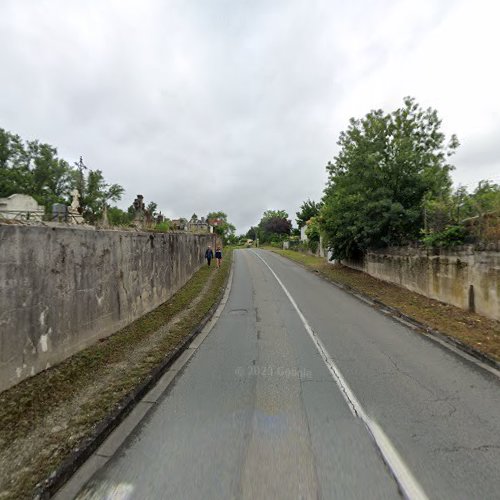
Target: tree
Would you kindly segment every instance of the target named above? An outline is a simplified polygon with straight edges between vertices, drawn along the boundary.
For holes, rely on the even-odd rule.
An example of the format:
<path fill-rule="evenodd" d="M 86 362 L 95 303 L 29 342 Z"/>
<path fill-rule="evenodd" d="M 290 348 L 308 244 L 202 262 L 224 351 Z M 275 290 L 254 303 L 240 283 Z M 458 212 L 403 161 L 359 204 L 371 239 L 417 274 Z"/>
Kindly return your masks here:
<path fill-rule="evenodd" d="M 0 128 L 0 197 L 5 197 L 15 193 L 27 194 L 32 196 L 49 211 L 52 204 L 66 202 L 70 189 L 70 168 L 67 162 L 57 157 L 57 150 L 52 146 L 34 141 L 24 143 L 20 137 Z"/>
<path fill-rule="evenodd" d="M 105 204 L 109 201 L 119 201 L 125 189 L 117 184 L 108 185 L 105 181 L 101 170 L 94 170 L 88 169 L 80 156 L 80 161 L 75 163 L 75 167 L 72 171 L 72 179 L 71 186 L 79 191 L 80 199 L 81 214 L 87 222 L 93 223 L 97 221 L 100 217 Z"/>
<path fill-rule="evenodd" d="M 303 227 L 312 217 L 316 217 L 319 213 L 322 206 L 321 202 L 317 203 L 308 199 L 302 203 L 301 207 L 299 212 L 295 212 L 297 217 L 296 220 L 299 229 Z"/>
<path fill-rule="evenodd" d="M 156 202 L 152 201 L 147 205 L 146 209 L 149 214 L 153 217 L 157 215 L 157 208 L 158 206 Z"/>
<path fill-rule="evenodd" d="M 255 241 L 258 237 L 258 228 L 253 226 L 252 226 L 245 235 L 246 239 L 250 239 Z"/>
<path fill-rule="evenodd" d="M 69 164 L 64 160 L 57 158 L 57 150 L 51 146 L 46 144 L 41 144 L 37 141 L 32 141 L 28 143 L 27 149 L 28 157 L 32 163 L 31 174 L 30 190 L 39 203 L 49 208 L 54 203 L 59 203 L 64 202 L 71 187 L 71 177 Z"/>
<path fill-rule="evenodd" d="M 320 225 L 336 258 L 345 258 L 358 256 L 371 248 L 402 244 L 418 239 L 424 222 L 424 200 L 447 198 L 451 189 L 451 179 L 449 173 L 453 167 L 446 161 L 458 146 L 458 141 L 454 135 L 446 145 L 444 135 L 440 130 L 441 123 L 435 110 L 430 109 L 424 110 L 411 98 L 404 98 L 404 106 L 387 115 L 381 110 L 371 111 L 362 119 L 351 119 L 347 130 L 341 133 L 338 143 L 341 152 L 327 166 L 329 177 L 319 218 Z"/>
<path fill-rule="evenodd" d="M 258 236 L 262 243 L 281 240 L 290 235 L 292 227 L 291 221 L 288 218 L 288 213 L 283 210 L 269 210 L 265 211 L 261 220 L 258 225 Z"/>
<path fill-rule="evenodd" d="M 103 205 L 110 200 L 115 201 L 119 200 L 124 191 L 122 187 L 117 184 L 106 184 L 101 170 L 89 170 L 85 165 L 82 158 L 72 167 L 63 159 L 57 157 L 57 149 L 52 146 L 35 140 L 25 142 L 18 136 L 0 128 L 0 197 L 5 197 L 15 193 L 27 194 L 32 196 L 50 212 L 52 204 L 57 203 L 68 204 L 71 200 L 71 191 L 76 188 L 80 194 L 80 203 L 83 215 L 87 221 L 94 222 L 102 212 Z"/>
<path fill-rule="evenodd" d="M 133 219 L 133 214 L 132 216 L 127 212 L 115 206 L 108 208 L 108 220 L 110 225 L 115 226 L 128 226 Z"/>
<path fill-rule="evenodd" d="M 500 211 L 500 185 L 487 180 L 481 180 L 472 194 L 464 199 L 463 203 L 465 212 L 463 216 L 470 216 L 483 215 L 489 212 Z"/>
<path fill-rule="evenodd" d="M 29 167 L 29 160 L 22 141 L 20 137 L 5 130 L 0 127 L 0 197 L 6 197 L 16 193 L 29 194 L 31 177 L 31 173 Z"/>
<path fill-rule="evenodd" d="M 236 229 L 234 225 L 228 222 L 228 218 L 227 214 L 222 211 L 214 211 L 207 214 L 207 221 L 212 221 L 217 220 L 218 224 L 214 228 L 214 232 L 219 235 L 222 239 L 224 244 L 226 244 L 234 242 L 234 236 Z"/>
<path fill-rule="evenodd" d="M 320 226 L 317 217 L 313 217 L 309 219 L 305 232 L 307 237 L 307 244 L 310 250 L 315 253 L 317 251 L 320 240 Z"/>

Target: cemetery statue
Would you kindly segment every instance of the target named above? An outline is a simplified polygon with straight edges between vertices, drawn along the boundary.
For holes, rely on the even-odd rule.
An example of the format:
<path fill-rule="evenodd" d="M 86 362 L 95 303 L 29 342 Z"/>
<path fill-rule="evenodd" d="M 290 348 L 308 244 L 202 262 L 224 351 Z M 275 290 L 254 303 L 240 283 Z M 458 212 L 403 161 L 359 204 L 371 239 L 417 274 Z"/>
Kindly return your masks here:
<path fill-rule="evenodd" d="M 84 220 L 81 214 L 82 210 L 79 199 L 81 195 L 77 189 L 73 189 L 70 194 L 73 198 L 70 207 L 68 207 L 68 222 L 71 224 L 83 224 Z"/>
<path fill-rule="evenodd" d="M 70 194 L 73 198 L 71 205 L 71 210 L 76 212 L 76 211 L 80 212 L 80 201 L 79 203 L 80 194 L 78 190 L 77 189 L 73 189 Z"/>
<path fill-rule="evenodd" d="M 132 224 L 138 227 L 142 227 L 145 221 L 146 213 L 143 194 L 138 194 L 132 205 L 134 209 L 134 218 Z"/>

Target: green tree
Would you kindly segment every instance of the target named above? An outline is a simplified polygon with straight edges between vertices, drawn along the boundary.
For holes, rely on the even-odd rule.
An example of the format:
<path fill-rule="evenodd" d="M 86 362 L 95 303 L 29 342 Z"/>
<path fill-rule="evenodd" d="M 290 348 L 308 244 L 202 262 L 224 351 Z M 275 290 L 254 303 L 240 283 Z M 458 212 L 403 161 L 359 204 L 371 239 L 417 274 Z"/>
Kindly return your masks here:
<path fill-rule="evenodd" d="M 152 201 L 147 205 L 146 209 L 153 217 L 157 215 L 157 208 L 158 206 L 156 202 Z"/>
<path fill-rule="evenodd" d="M 478 184 L 476 188 L 470 196 L 466 197 L 463 203 L 465 212 L 463 216 L 472 216 L 483 215 L 489 212 L 500 211 L 500 185 L 487 180 L 481 180 Z"/>
<path fill-rule="evenodd" d="M 29 158 L 20 137 L 5 130 L 0 127 L 0 197 L 6 197 L 16 193 L 29 194 L 31 178 L 31 172 L 29 168 Z"/>
<path fill-rule="evenodd" d="M 72 167 L 64 160 L 58 157 L 56 148 L 38 141 L 29 141 L 25 142 L 18 136 L 0 128 L 0 197 L 5 197 L 15 193 L 27 194 L 32 196 L 50 212 L 52 203 L 67 203 L 71 201 L 71 192 L 75 187 L 79 190 L 83 216 L 88 222 L 93 222 L 101 215 L 104 204 L 111 200 L 116 201 L 120 198 L 124 190 L 117 184 L 106 184 L 101 170 L 88 170 L 82 159 Z"/>
<path fill-rule="evenodd" d="M 132 218 L 128 212 L 121 209 L 115 206 L 108 208 L 108 220 L 111 226 L 128 226 L 132 220 Z"/>
<path fill-rule="evenodd" d="M 445 198 L 449 196 L 451 185 L 449 157 L 459 145 L 455 136 L 446 144 L 445 136 L 440 130 L 441 123 L 435 110 L 429 109 L 424 110 L 411 98 L 404 98 L 404 106 L 386 115 L 382 110 L 371 111 L 362 119 L 351 119 L 347 130 L 341 133 L 338 143 L 341 152 L 326 166 L 329 176 L 319 220 L 335 258 L 345 258 L 360 255 L 368 249 L 392 245 L 400 245 L 419 238 L 424 221 L 424 200 Z"/>
<path fill-rule="evenodd" d="M 32 164 L 31 173 L 30 191 L 39 203 L 50 209 L 53 203 L 61 203 L 66 201 L 71 184 L 71 176 L 69 164 L 64 160 L 57 157 L 57 149 L 47 144 L 41 144 L 37 141 L 32 141 L 28 143 L 27 152 Z"/>
<path fill-rule="evenodd" d="M 271 242 L 277 242 L 281 241 L 289 236 L 292 228 L 291 222 L 288 218 L 288 213 L 283 210 L 266 210 L 258 225 L 258 238 L 262 243 Z"/>
<path fill-rule="evenodd" d="M 76 168 L 72 169 L 71 174 L 72 179 L 70 187 L 78 189 L 80 196 L 80 202 L 81 212 L 84 218 L 87 222 L 94 223 L 101 217 L 104 205 L 111 201 L 116 201 L 120 200 L 124 190 L 119 184 L 113 184 L 109 185 L 105 181 L 101 170 L 96 170 L 88 169 L 83 162 L 81 157 L 79 162 L 74 164 Z"/>
<path fill-rule="evenodd" d="M 321 202 L 317 203 L 309 199 L 305 201 L 301 204 L 300 211 L 296 212 L 296 217 L 297 215 L 296 221 L 299 229 L 303 227 L 311 218 L 317 216 L 321 208 L 322 204 Z"/>
<path fill-rule="evenodd" d="M 24 143 L 20 137 L 0 128 L 0 196 L 5 197 L 15 193 L 27 194 L 32 196 L 49 211 L 52 203 L 64 202 L 67 198 L 70 186 L 70 168 L 67 162 L 57 157 L 57 150 L 52 146 L 35 141 L 31 141 Z"/>
<path fill-rule="evenodd" d="M 252 225 L 245 235 L 246 239 L 250 239 L 255 240 L 258 238 L 258 228 L 253 226 Z"/>
<path fill-rule="evenodd" d="M 307 244 L 309 248 L 312 252 L 316 252 L 318 248 L 320 241 L 320 235 L 321 231 L 319 222 L 317 217 L 313 217 L 309 219 L 309 222 L 305 231 L 307 238 Z"/>
<path fill-rule="evenodd" d="M 206 217 L 207 221 L 212 221 L 215 219 L 219 221 L 217 225 L 214 228 L 214 232 L 220 236 L 225 244 L 233 244 L 230 242 L 235 242 L 234 237 L 236 229 L 234 225 L 228 222 L 228 217 L 226 213 L 222 211 L 214 211 L 208 213 Z"/>

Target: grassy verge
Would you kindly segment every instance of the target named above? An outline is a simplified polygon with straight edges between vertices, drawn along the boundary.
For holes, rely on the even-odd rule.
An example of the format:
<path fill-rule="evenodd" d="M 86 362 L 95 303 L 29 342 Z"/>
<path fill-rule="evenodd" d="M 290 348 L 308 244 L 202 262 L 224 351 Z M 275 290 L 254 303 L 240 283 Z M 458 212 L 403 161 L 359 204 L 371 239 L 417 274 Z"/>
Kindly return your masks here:
<path fill-rule="evenodd" d="M 467 344 L 496 360 L 500 362 L 500 322 L 466 311 L 460 308 L 437 301 L 395 285 L 372 277 L 362 272 L 340 265 L 333 265 L 328 263 L 322 258 L 304 254 L 295 251 L 278 249 L 270 247 L 267 249 L 297 262 L 321 274 L 332 281 L 346 285 L 353 289 L 396 309 L 433 329 Z"/>
<path fill-rule="evenodd" d="M 36 484 L 49 475 L 98 424 L 117 404 L 123 397 L 137 386 L 201 321 L 218 299 L 229 274 L 231 263 L 231 251 L 226 249 L 221 269 L 202 267 L 181 290 L 168 301 L 113 335 L 78 353 L 56 366 L 22 382 L 0 394 L 0 465 L 3 471 L 10 470 L 9 477 L 0 477 L 0 499 L 29 498 Z M 14 452 L 15 465 L 10 465 L 9 457 Z M 144 353 L 139 357 L 135 354 L 140 349 Z M 100 384 L 103 388 L 96 391 L 95 387 Z M 188 307 L 196 300 L 196 307 Z M 26 446 L 30 441 L 33 446 Z"/>

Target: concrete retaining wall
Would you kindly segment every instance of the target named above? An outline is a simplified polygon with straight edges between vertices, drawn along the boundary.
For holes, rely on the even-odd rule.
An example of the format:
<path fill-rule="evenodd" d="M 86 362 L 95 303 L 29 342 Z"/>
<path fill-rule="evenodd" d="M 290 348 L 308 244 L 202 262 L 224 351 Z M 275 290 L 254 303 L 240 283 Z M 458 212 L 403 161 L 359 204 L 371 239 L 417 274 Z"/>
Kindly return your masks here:
<path fill-rule="evenodd" d="M 361 270 L 377 278 L 394 283 L 421 294 L 465 309 L 469 309 L 487 317 L 500 320 L 500 250 L 493 244 L 489 250 L 478 250 L 470 246 L 452 250 L 433 250 L 410 248 L 393 248 L 370 252 L 365 257 L 364 261 L 359 263 L 343 261 L 345 265 Z"/>
<path fill-rule="evenodd" d="M 186 283 L 203 262 L 205 249 L 208 244 L 214 245 L 214 235 L 133 232 L 62 227 L 0 225 L 0 391 L 62 360 L 100 339 L 113 333 L 167 300 Z"/>

